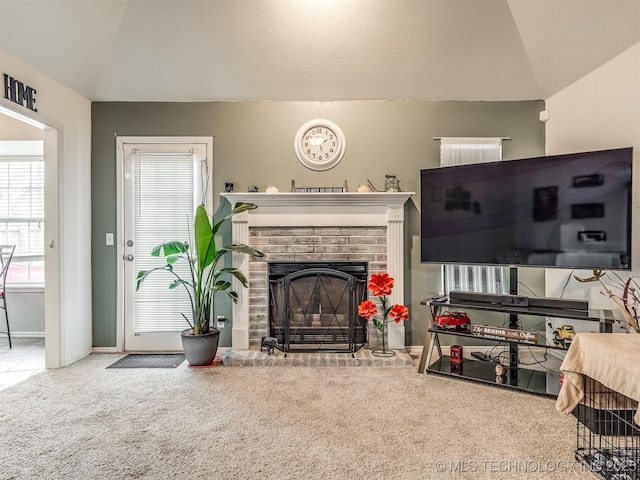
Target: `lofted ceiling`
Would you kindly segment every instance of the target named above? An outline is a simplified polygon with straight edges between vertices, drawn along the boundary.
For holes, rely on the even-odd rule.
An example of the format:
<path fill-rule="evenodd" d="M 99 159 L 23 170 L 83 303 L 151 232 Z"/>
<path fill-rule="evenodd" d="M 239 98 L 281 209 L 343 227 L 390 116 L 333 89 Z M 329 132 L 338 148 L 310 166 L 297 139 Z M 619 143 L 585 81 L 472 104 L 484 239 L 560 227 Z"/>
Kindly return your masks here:
<path fill-rule="evenodd" d="M 8 52 L 87 98 L 96 101 L 240 101 L 429 100 L 523 100 L 548 98 L 640 41 L 640 0 L 169 0 L 0 0 L 0 51 Z"/>

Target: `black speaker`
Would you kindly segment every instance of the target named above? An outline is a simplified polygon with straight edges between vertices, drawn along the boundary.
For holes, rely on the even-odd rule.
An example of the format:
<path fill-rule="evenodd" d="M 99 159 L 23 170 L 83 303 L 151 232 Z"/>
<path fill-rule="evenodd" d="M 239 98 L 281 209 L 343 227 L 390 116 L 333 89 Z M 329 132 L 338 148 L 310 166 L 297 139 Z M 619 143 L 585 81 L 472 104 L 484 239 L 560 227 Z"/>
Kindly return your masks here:
<path fill-rule="evenodd" d="M 488 303 L 495 304 L 500 304 L 502 295 L 470 292 L 456 291 L 451 291 L 449 295 L 451 303 L 455 301 L 470 302 Z"/>

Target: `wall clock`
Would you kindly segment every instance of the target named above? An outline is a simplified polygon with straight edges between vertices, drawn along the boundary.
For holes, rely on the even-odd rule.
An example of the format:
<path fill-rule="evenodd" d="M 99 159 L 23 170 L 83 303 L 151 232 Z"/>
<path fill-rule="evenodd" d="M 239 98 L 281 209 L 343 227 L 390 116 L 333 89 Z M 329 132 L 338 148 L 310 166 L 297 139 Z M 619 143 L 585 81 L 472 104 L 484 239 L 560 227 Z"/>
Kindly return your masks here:
<path fill-rule="evenodd" d="M 295 136 L 294 147 L 295 152 L 298 159 L 304 166 L 312 170 L 318 171 L 322 171 L 330 169 L 337 165 L 341 160 L 344 154 L 345 148 L 345 136 L 341 129 L 334 123 L 328 120 L 322 119 L 315 119 L 309 121 L 302 125 Z"/>

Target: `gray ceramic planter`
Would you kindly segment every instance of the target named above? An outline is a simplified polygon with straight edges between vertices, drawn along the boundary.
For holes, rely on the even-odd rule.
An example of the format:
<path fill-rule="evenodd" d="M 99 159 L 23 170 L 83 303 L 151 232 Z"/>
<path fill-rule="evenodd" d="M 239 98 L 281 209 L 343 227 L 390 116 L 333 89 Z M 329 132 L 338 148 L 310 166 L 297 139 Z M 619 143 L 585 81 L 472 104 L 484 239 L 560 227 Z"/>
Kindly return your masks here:
<path fill-rule="evenodd" d="M 194 336 L 191 329 L 182 330 L 181 335 L 184 353 L 189 364 L 193 366 L 207 366 L 212 363 L 216 355 L 218 347 L 220 330 L 216 328 L 206 334 Z"/>

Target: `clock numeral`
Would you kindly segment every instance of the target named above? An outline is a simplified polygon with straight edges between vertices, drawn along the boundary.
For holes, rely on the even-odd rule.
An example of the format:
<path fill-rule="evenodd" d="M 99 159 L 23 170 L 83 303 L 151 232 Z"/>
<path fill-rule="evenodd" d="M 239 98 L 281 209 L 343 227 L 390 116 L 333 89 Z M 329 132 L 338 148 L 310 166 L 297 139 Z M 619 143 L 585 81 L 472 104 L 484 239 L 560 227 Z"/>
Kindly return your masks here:
<path fill-rule="evenodd" d="M 330 153 L 333 153 L 334 151 L 332 147 L 330 150 Z"/>
<path fill-rule="evenodd" d="M 305 141 L 304 146 L 306 147 L 310 146 L 307 144 L 309 143 Z"/>
<path fill-rule="evenodd" d="M 329 153 L 325 154 L 325 158 L 329 159 L 327 158 L 329 158 L 329 154 L 327 154 Z"/>
<path fill-rule="evenodd" d="M 332 142 L 332 147 L 335 147 L 335 142 Z"/>
<path fill-rule="evenodd" d="M 311 154 L 311 150 L 309 149 L 308 148 L 306 152 L 309 156 Z"/>

